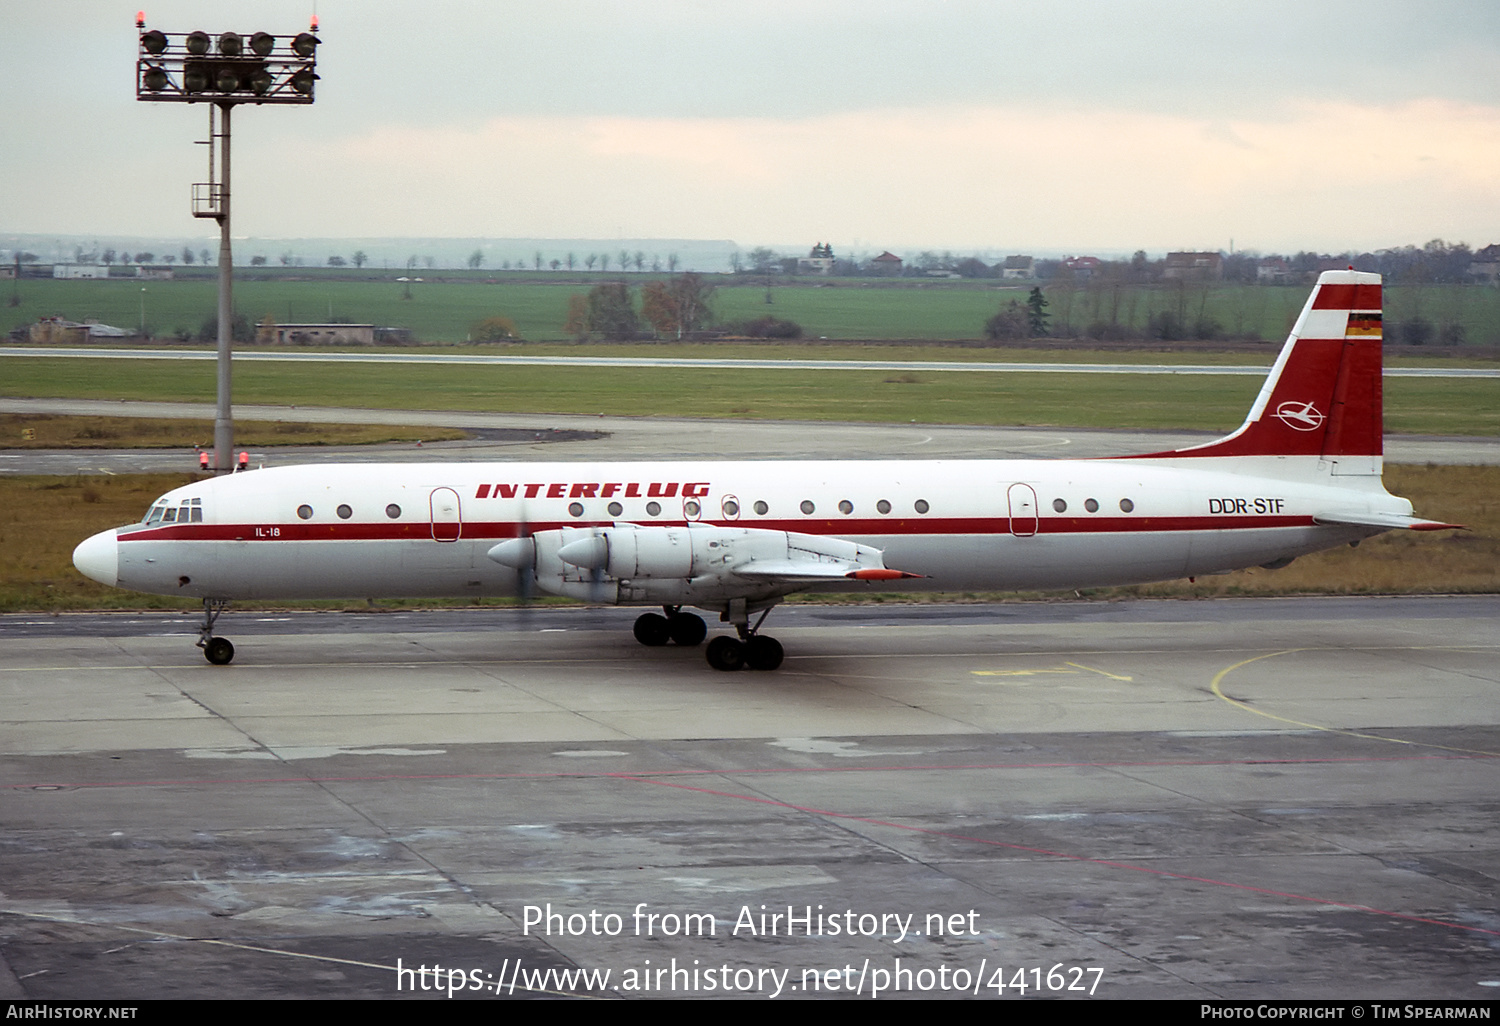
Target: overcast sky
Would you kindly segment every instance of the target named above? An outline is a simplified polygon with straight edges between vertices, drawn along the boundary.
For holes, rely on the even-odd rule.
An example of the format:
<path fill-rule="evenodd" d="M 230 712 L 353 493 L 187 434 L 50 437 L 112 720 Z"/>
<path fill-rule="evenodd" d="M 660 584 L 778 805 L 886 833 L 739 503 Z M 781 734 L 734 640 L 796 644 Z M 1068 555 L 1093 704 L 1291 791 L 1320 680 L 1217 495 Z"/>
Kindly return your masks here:
<path fill-rule="evenodd" d="M 147 25 L 169 31 L 298 32 L 315 9 L 322 23 L 317 100 L 313 107 L 238 107 L 233 124 L 236 236 L 648 237 L 733 239 L 744 247 L 828 241 L 840 252 L 909 249 L 1106 252 L 1179 249 L 1358 250 L 1445 238 L 1479 247 L 1500 240 L 1500 4 L 1493 0 L 1322 2 L 904 2 L 825 0 L 570 0 L 566 3 L 363 0 L 151 0 Z M 136 6 L 100 0 L 0 0 L 0 58 L 8 95 L 0 125 L 0 232 L 146 236 L 212 234 L 188 215 L 189 183 L 205 178 L 206 106 L 135 102 Z"/>

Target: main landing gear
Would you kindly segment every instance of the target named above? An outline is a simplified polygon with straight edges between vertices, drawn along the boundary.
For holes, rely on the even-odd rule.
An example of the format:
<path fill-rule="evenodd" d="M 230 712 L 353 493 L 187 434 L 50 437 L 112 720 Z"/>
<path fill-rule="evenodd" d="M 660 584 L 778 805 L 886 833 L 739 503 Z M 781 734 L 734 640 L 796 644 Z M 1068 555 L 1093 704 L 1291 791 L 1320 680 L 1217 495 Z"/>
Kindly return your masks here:
<path fill-rule="evenodd" d="M 694 614 L 681 612 L 681 606 L 663 606 L 664 615 L 655 613 L 646 613 L 637 618 L 634 625 L 634 635 L 641 644 L 652 647 L 665 645 L 670 641 L 687 648 L 701 644 L 707 635 L 707 627 L 703 619 Z"/>
<path fill-rule="evenodd" d="M 199 629 L 199 639 L 196 645 L 203 649 L 206 660 L 215 665 L 228 665 L 234 657 L 234 647 L 228 639 L 214 636 L 213 628 L 218 618 L 229 605 L 228 600 L 217 600 L 205 599 L 203 603 L 204 607 L 204 620 Z"/>
<path fill-rule="evenodd" d="M 723 617 L 734 623 L 739 637 L 718 636 L 707 646 L 706 657 L 711 667 L 723 671 L 732 671 L 744 668 L 769 671 L 779 668 L 784 658 L 784 649 L 776 639 L 757 633 L 771 609 L 767 607 L 751 627 L 743 599 L 732 602 Z"/>
<path fill-rule="evenodd" d="M 722 671 L 732 671 L 746 668 L 769 671 L 777 669 L 783 661 L 784 651 L 780 643 L 773 638 L 757 633 L 771 608 L 766 608 L 751 627 L 744 600 L 732 601 L 722 618 L 735 624 L 738 637 L 720 636 L 713 639 L 705 649 L 709 666 Z M 682 611 L 680 606 L 663 606 L 663 614 L 644 613 L 634 623 L 634 635 L 641 644 L 656 647 L 672 642 L 685 647 L 695 646 L 704 642 L 708 628 L 700 616 Z"/>

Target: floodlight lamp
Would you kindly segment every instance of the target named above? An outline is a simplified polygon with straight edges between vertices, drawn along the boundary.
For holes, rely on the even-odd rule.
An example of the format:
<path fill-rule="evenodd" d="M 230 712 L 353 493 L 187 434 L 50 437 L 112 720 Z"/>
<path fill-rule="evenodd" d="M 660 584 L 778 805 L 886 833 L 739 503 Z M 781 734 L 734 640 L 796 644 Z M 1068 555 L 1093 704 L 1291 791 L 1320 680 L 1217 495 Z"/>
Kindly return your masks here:
<path fill-rule="evenodd" d="M 291 44 L 293 52 L 300 57 L 306 58 L 314 56 L 317 45 L 319 41 L 316 36 L 309 32 L 298 33 Z"/>
<path fill-rule="evenodd" d="M 158 92 L 166 88 L 169 83 L 169 79 L 166 73 L 161 67 L 152 65 L 148 67 L 143 76 L 143 83 L 148 90 Z"/>
<path fill-rule="evenodd" d="M 183 89 L 189 93 L 196 93 L 205 91 L 209 85 L 209 77 L 207 72 L 204 68 L 196 66 L 187 66 L 183 74 Z"/>
<path fill-rule="evenodd" d="M 251 75 L 249 82 L 250 89 L 257 94 L 262 95 L 268 92 L 274 83 L 274 78 L 269 72 L 262 68 Z"/>
<path fill-rule="evenodd" d="M 231 68 L 220 68 L 215 77 L 215 85 L 218 92 L 228 93 L 236 91 L 239 87 L 239 77 Z"/>
<path fill-rule="evenodd" d="M 257 56 L 265 57 L 270 55 L 275 45 L 275 36 L 265 32 L 257 32 L 252 35 L 249 46 Z"/>
<path fill-rule="evenodd" d="M 167 39 L 165 33 L 158 30 L 151 30 L 143 33 L 140 38 L 142 48 L 148 53 L 155 55 L 160 54 L 167 48 Z"/>
<path fill-rule="evenodd" d="M 210 37 L 204 31 L 195 31 L 186 36 L 186 48 L 190 54 L 202 56 L 207 53 L 210 47 Z"/>
<path fill-rule="evenodd" d="M 291 86 L 297 92 L 305 95 L 309 95 L 313 92 L 314 82 L 320 77 L 312 72 L 304 69 L 297 72 L 290 79 Z"/>
<path fill-rule="evenodd" d="M 226 32 L 220 35 L 218 42 L 219 52 L 225 56 L 236 57 L 242 53 L 243 45 L 242 37 L 238 33 Z"/>

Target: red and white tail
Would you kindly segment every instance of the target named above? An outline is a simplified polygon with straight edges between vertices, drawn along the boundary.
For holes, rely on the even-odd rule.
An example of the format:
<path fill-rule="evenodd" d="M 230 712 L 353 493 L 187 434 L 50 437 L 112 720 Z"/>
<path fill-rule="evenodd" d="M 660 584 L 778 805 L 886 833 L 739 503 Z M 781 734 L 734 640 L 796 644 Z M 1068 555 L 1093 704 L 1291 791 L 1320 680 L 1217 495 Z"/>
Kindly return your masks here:
<path fill-rule="evenodd" d="M 1318 456 L 1332 464 L 1334 473 L 1379 474 L 1383 439 L 1382 408 L 1382 311 L 1380 275 L 1350 270 L 1323 272 L 1246 419 L 1236 431 L 1217 441 L 1181 450 L 1151 454 L 1156 457 Z"/>

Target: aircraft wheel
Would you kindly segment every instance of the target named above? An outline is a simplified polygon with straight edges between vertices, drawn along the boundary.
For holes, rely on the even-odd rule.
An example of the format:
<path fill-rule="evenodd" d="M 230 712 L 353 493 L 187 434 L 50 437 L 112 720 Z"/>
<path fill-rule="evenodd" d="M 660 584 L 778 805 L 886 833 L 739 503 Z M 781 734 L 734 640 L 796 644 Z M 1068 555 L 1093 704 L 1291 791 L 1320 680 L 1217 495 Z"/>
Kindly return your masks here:
<path fill-rule="evenodd" d="M 228 665 L 234 657 L 234 647 L 228 639 L 220 637 L 209 638 L 204 647 L 204 652 L 206 660 L 214 665 Z"/>
<path fill-rule="evenodd" d="M 769 671 L 779 668 L 784 658 L 783 646 L 774 638 L 755 634 L 745 645 L 745 662 L 751 669 Z"/>
<path fill-rule="evenodd" d="M 679 612 L 667 618 L 668 629 L 673 642 L 680 646 L 689 647 L 699 645 L 705 640 L 707 633 L 707 626 L 704 620 L 695 614 Z"/>
<path fill-rule="evenodd" d="M 745 647 L 738 639 L 728 636 L 718 636 L 708 644 L 706 652 L 707 661 L 714 669 L 725 671 L 734 671 L 742 668 L 745 660 Z"/>
<path fill-rule="evenodd" d="M 632 630 L 637 641 L 646 646 L 659 646 L 667 644 L 671 636 L 670 624 L 666 617 L 656 613 L 645 613 L 636 619 Z"/>

